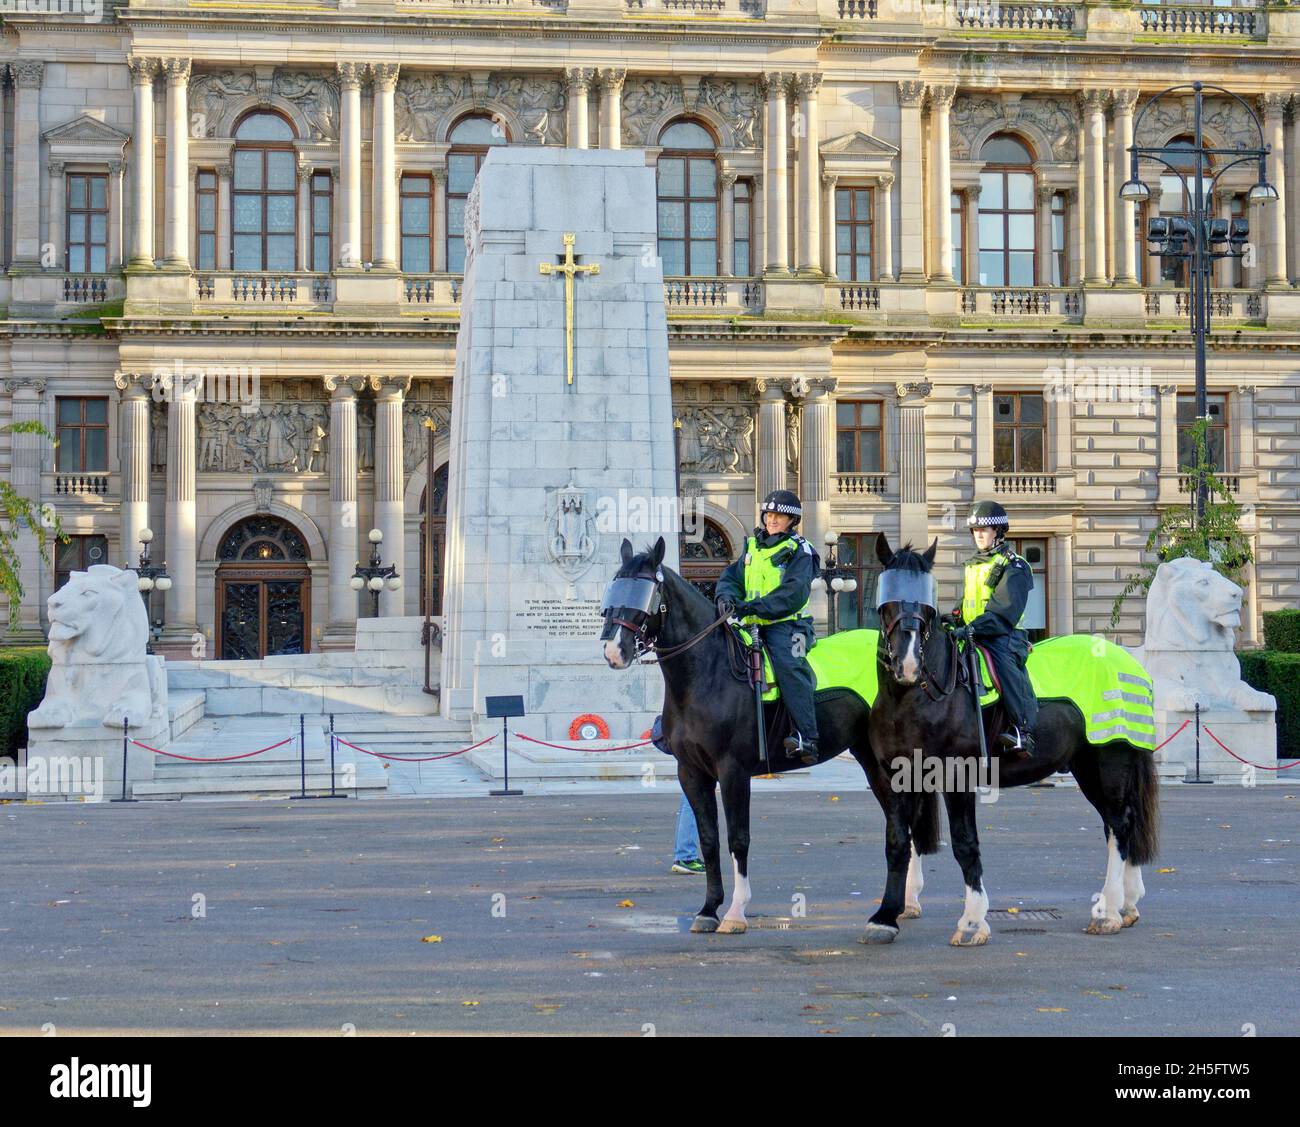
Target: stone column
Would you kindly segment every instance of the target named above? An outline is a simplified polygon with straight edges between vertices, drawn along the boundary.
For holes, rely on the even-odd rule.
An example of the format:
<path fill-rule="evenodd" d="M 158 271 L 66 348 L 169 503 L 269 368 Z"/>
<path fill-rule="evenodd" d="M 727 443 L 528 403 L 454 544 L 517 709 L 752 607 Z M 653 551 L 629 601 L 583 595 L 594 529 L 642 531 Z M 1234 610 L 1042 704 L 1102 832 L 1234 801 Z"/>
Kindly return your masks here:
<path fill-rule="evenodd" d="M 621 149 L 621 97 L 627 70 L 616 68 L 606 68 L 599 72 L 600 86 L 599 133 L 600 147 L 606 149 Z"/>
<path fill-rule="evenodd" d="M 755 173 L 751 178 L 752 189 L 751 220 L 752 243 L 751 250 L 751 275 L 762 275 L 766 261 L 766 215 L 762 173 Z"/>
<path fill-rule="evenodd" d="M 587 149 L 589 145 L 589 92 L 595 73 L 594 68 L 570 67 L 565 69 L 569 113 L 567 139 L 568 147 Z"/>
<path fill-rule="evenodd" d="M 836 278 L 835 225 L 835 195 L 839 176 L 831 171 L 822 174 L 823 195 L 822 206 L 822 229 L 821 246 L 822 268 L 824 274 L 831 279 Z M 876 230 L 878 236 L 880 230 L 878 215 Z"/>
<path fill-rule="evenodd" d="M 798 209 L 800 228 L 797 263 L 799 273 L 806 276 L 821 276 L 820 204 L 821 200 L 818 108 L 817 90 L 823 78 L 818 72 L 797 75 L 795 82 L 799 97 L 799 110 L 802 120 L 802 130 L 798 140 L 799 204 Z"/>
<path fill-rule="evenodd" d="M 403 588 L 395 592 L 385 588 L 380 597 L 380 616 L 400 616 L 403 612 L 406 584 L 419 581 L 407 575 L 404 557 L 404 498 L 405 476 L 403 462 L 403 401 L 411 383 L 411 377 L 385 377 L 371 375 L 369 385 L 376 394 L 374 468 L 374 524 L 383 534 L 381 552 L 384 563 L 394 565 L 403 581 Z"/>
<path fill-rule="evenodd" d="M 766 260 L 765 273 L 784 274 L 789 272 L 787 182 L 786 74 L 776 73 L 763 76 L 760 80 L 767 98 L 767 132 L 765 138 L 766 198 Z"/>
<path fill-rule="evenodd" d="M 6 142 L 5 131 L 5 79 L 9 71 L 4 66 L 0 65 L 0 153 L 4 152 Z M 11 251 L 5 244 L 6 240 L 4 233 L 0 230 L 0 270 L 7 266 Z M 4 177 L 0 176 L 0 218 L 7 214 L 7 195 Z"/>
<path fill-rule="evenodd" d="M 1256 449 L 1257 444 L 1255 414 L 1255 397 L 1258 390 L 1257 385 L 1246 385 L 1238 384 L 1236 388 L 1236 415 L 1237 421 L 1236 448 L 1238 452 L 1236 459 L 1236 469 L 1242 473 L 1254 472 L 1257 466 Z"/>
<path fill-rule="evenodd" d="M 154 176 L 155 157 L 153 80 L 160 66 L 156 58 L 132 57 L 127 59 L 133 87 L 134 124 L 131 155 L 132 229 L 130 266 L 134 268 L 153 268 L 155 264 L 154 239 L 155 205 Z"/>
<path fill-rule="evenodd" d="M 758 454 L 755 473 L 756 491 L 756 502 L 761 502 L 771 491 L 785 487 L 787 475 L 787 440 L 786 436 L 784 382 L 780 380 L 761 378 L 754 385 L 760 397 L 758 412 Z"/>
<path fill-rule="evenodd" d="M 1054 190 L 1051 186 L 1040 183 L 1036 188 L 1038 258 L 1037 259 L 1037 285 L 1042 286 L 1052 286 L 1052 216 L 1051 207 Z"/>
<path fill-rule="evenodd" d="M 1243 273 L 1247 288 L 1255 289 L 1262 288 L 1266 283 L 1267 258 L 1269 254 L 1268 237 L 1266 233 L 1266 206 L 1260 201 L 1252 202 L 1247 194 L 1244 200 L 1244 214 L 1248 220 L 1249 228 L 1249 242 L 1253 245 L 1255 252 L 1253 262 L 1248 264 L 1243 261 Z"/>
<path fill-rule="evenodd" d="M 979 277 L 979 264 L 977 251 L 979 202 L 982 186 L 977 182 L 965 189 L 963 203 L 965 224 L 963 253 L 965 257 L 964 285 L 969 286 L 982 284 Z"/>
<path fill-rule="evenodd" d="M 165 523 L 166 529 L 166 564 L 173 586 L 166 596 L 165 624 L 161 640 L 175 646 L 177 651 L 191 643 L 197 628 L 196 509 L 196 401 L 198 381 L 179 376 L 165 378 L 164 386 L 169 396 L 167 448 Z"/>
<path fill-rule="evenodd" d="M 218 164 L 215 169 L 217 180 L 215 265 L 217 270 L 230 270 L 232 253 L 231 242 L 231 180 L 233 172 L 232 164 Z"/>
<path fill-rule="evenodd" d="M 879 265 L 878 280 L 895 280 L 892 239 L 892 187 L 896 179 L 892 173 L 883 173 L 878 177 L 877 232 L 877 261 Z M 834 243 L 832 234 L 832 249 Z"/>
<path fill-rule="evenodd" d="M 395 89 L 399 68 L 398 64 L 380 63 L 368 65 L 373 87 L 372 176 L 372 246 L 373 264 L 376 269 L 396 270 L 398 263 L 397 252 L 398 210 L 395 138 Z"/>
<path fill-rule="evenodd" d="M 445 226 L 446 218 L 446 190 L 448 175 L 446 167 L 434 169 L 432 173 L 434 187 L 433 214 L 431 218 L 431 229 L 434 233 L 433 260 L 433 268 L 435 272 L 442 273 L 447 271 L 447 246 Z"/>
<path fill-rule="evenodd" d="M 338 267 L 357 269 L 360 265 L 362 222 L 361 193 L 361 111 L 360 88 L 364 64 L 349 61 L 337 63 L 341 89 L 340 152 L 340 218 Z"/>
<path fill-rule="evenodd" d="M 298 164 L 297 169 L 298 197 L 298 227 L 299 235 L 297 241 L 298 259 L 297 266 L 298 272 L 308 272 L 311 268 L 312 225 L 311 204 L 311 183 L 314 170 L 310 164 Z"/>
<path fill-rule="evenodd" d="M 1288 113 L 1289 132 L 1286 153 L 1286 185 L 1290 198 L 1288 202 L 1288 214 L 1300 216 L 1300 98 L 1293 94 Z M 1295 232 L 1290 232 L 1288 240 L 1290 274 L 1293 284 L 1300 285 L 1300 239 Z"/>
<path fill-rule="evenodd" d="M 164 267 L 189 271 L 189 160 L 188 149 L 189 129 L 187 93 L 191 62 L 188 58 L 169 57 L 163 60 L 162 64 L 166 79 L 165 221 L 164 234 Z M 179 602 L 175 595 L 169 602 Z"/>
<path fill-rule="evenodd" d="M 908 189 L 900 193 L 900 232 L 901 240 L 899 282 L 921 283 L 927 280 L 924 265 L 924 244 L 921 160 L 921 106 L 925 86 L 921 81 L 905 80 L 898 83 L 901 120 L 899 176 Z"/>
<path fill-rule="evenodd" d="M 65 162 L 60 160 L 50 160 L 47 166 L 48 174 L 47 231 L 46 243 L 53 250 L 49 268 L 58 271 L 67 270 L 67 258 L 63 227 L 65 195 Z"/>
<path fill-rule="evenodd" d="M 931 112 L 932 156 L 931 168 L 932 220 L 935 236 L 936 259 L 930 280 L 943 284 L 953 283 L 952 264 L 951 211 L 950 109 L 956 93 L 956 86 L 930 86 L 929 91 Z"/>
<path fill-rule="evenodd" d="M 20 529 L 14 546 L 24 590 L 16 633 L 5 634 L 6 642 L 42 643 L 41 610 L 44 604 L 43 596 L 48 594 L 48 571 L 41 560 L 35 535 L 28 530 Z M 13 433 L 10 439 L 11 460 L 10 483 L 17 493 L 38 508 L 41 500 L 41 479 L 44 437 L 33 433 Z M 24 376 L 7 378 L 3 383 L 11 398 L 12 423 L 39 422 L 46 379 L 39 377 Z"/>
<path fill-rule="evenodd" d="M 725 277 L 734 276 L 734 225 L 735 207 L 734 186 L 738 177 L 733 170 L 724 168 L 720 174 L 721 198 L 721 211 L 719 227 L 721 274 Z"/>
<path fill-rule="evenodd" d="M 14 114 L 12 214 L 13 219 L 12 266 L 35 270 L 41 265 L 40 186 L 40 162 L 41 134 L 40 95 L 45 63 L 40 61 L 24 59 L 11 63 L 15 87 Z"/>
<path fill-rule="evenodd" d="M 123 216 L 124 188 L 124 160 L 113 160 L 108 163 L 109 177 L 108 183 L 109 201 L 109 227 L 108 264 L 110 269 L 120 269 L 123 264 Z"/>
<path fill-rule="evenodd" d="M 139 551 L 140 530 L 149 526 L 150 452 L 150 425 L 152 376 L 118 371 L 113 378 L 120 393 L 119 442 L 121 481 L 120 553 L 124 566 L 130 567 L 136 564 Z"/>
<path fill-rule="evenodd" d="M 1178 470 L 1177 439 L 1177 402 L 1178 386 L 1173 384 L 1158 385 L 1159 398 L 1158 409 L 1158 475 L 1175 475 Z M 1174 493 L 1177 489 L 1170 489 L 1168 493 Z"/>
<path fill-rule="evenodd" d="M 1268 233 L 1267 241 L 1268 255 L 1264 284 L 1270 287 L 1288 286 L 1286 240 L 1286 180 L 1285 167 L 1284 112 L 1290 98 L 1290 94 L 1268 93 L 1260 96 L 1259 103 L 1264 116 L 1264 137 L 1270 151 L 1266 161 L 1266 172 L 1269 181 L 1278 193 L 1278 198 L 1263 210 Z"/>
<path fill-rule="evenodd" d="M 900 479 L 899 541 L 905 543 L 909 541 L 921 551 L 929 541 L 926 488 L 925 433 L 924 417 L 925 403 L 932 389 L 930 382 L 918 381 L 896 384 L 897 404 L 899 415 L 899 457 Z"/>
<path fill-rule="evenodd" d="M 1212 268 L 1214 280 L 1212 284 L 1216 288 L 1232 288 L 1233 274 L 1236 259 L 1225 258 L 1219 260 Z M 1221 188 L 1214 190 L 1209 199 L 1215 217 L 1224 220 L 1230 224 L 1231 218 L 1231 194 Z"/>
<path fill-rule="evenodd" d="M 1087 90 L 1080 93 L 1079 102 L 1084 118 L 1085 148 L 1083 158 L 1087 197 L 1086 202 L 1084 260 L 1085 264 L 1084 285 L 1101 285 L 1106 282 L 1105 265 L 1105 222 L 1106 210 L 1104 165 L 1103 156 L 1105 141 L 1105 93 L 1100 90 Z"/>
<path fill-rule="evenodd" d="M 993 448 L 993 385 L 989 383 L 973 384 L 974 396 L 972 426 L 973 430 L 972 443 L 975 456 L 975 474 L 980 475 L 992 474 L 994 469 Z"/>
<path fill-rule="evenodd" d="M 1136 285 L 1135 204 L 1116 197 L 1113 202 L 1115 209 L 1115 242 L 1114 247 L 1115 285 Z M 1114 140 L 1113 159 L 1116 179 L 1120 185 L 1128 181 L 1131 158 L 1127 150 L 1134 144 L 1133 125 L 1138 92 L 1133 89 L 1115 90 L 1113 97 L 1114 121 Z"/>
<path fill-rule="evenodd" d="M 329 444 L 330 498 L 329 553 L 329 618 L 325 636 L 336 643 L 346 643 L 355 633 L 359 600 L 349 583 L 358 562 L 358 523 L 357 488 L 358 477 L 356 393 L 365 385 L 360 377 L 331 376 L 324 378 L 324 386 L 331 394 Z"/>
<path fill-rule="evenodd" d="M 803 507 L 800 532 L 819 552 L 823 552 L 824 534 L 829 530 L 831 521 L 830 504 L 835 481 L 836 455 L 835 402 L 832 394 L 836 386 L 836 378 L 811 378 L 804 383 L 803 412 L 800 458 L 800 499 Z"/>

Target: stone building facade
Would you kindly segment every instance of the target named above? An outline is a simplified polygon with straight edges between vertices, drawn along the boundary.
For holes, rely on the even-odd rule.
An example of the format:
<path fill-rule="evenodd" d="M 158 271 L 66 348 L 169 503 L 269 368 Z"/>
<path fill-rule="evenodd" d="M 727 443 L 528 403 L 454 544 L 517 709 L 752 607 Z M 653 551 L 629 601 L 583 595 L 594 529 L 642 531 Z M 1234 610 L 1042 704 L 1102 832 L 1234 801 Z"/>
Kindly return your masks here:
<path fill-rule="evenodd" d="M 1003 500 L 1040 581 L 1035 626 L 1051 634 L 1100 630 L 1161 509 L 1189 498 L 1178 464 L 1194 386 L 1184 277 L 1146 252 L 1144 221 L 1188 207 L 1178 177 L 1144 162 L 1153 198 L 1140 208 L 1119 199 L 1130 144 L 1180 146 L 1192 131 L 1190 90 L 1149 98 L 1193 77 L 1232 89 L 1206 96 L 1205 136 L 1218 149 L 1267 143 L 1276 204 L 1250 201 L 1256 168 L 1211 161 L 1215 213 L 1251 223 L 1247 259 L 1216 264 L 1209 380 L 1215 451 L 1256 550 L 1242 642 L 1259 638 L 1259 613 L 1300 600 L 1300 14 L 1283 6 L 938 3 L 930 0 L 324 0 L 266 8 L 139 0 L 95 9 L 64 3 L 3 14 L 0 329 L 0 422 L 36 419 L 61 435 L 57 454 L 39 436 L 0 434 L 0 472 L 57 516 L 73 539 L 48 570 L 24 540 L 22 639 L 40 635 L 46 597 L 71 567 L 134 561 L 145 526 L 174 583 L 150 605 L 170 652 L 234 657 L 346 644 L 370 608 L 347 584 L 372 526 L 408 583 L 381 596 L 381 614 L 440 606 L 438 551 L 422 552 L 429 422 L 433 436 L 435 534 L 445 479 L 466 196 L 477 166 L 494 144 L 642 148 L 659 173 L 659 253 L 664 259 L 682 491 L 692 518 L 682 566 L 702 583 L 740 549 L 758 497 L 783 484 L 801 491 L 811 538 L 838 532 L 841 560 L 861 566 L 860 594 L 840 605 L 839 623 L 869 620 L 871 536 L 938 542 L 941 591 L 955 599 L 967 508 L 976 496 Z M 1135 603 L 1121 622 L 1121 641 L 1136 642 L 1142 619 Z"/>

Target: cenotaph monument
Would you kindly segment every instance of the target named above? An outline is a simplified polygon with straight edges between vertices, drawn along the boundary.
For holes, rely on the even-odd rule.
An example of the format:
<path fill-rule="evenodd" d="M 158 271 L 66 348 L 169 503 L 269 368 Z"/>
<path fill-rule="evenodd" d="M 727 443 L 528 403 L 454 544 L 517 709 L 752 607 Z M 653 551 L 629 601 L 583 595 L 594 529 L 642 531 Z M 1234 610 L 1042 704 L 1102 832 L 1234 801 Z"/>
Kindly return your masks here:
<path fill-rule="evenodd" d="M 443 658 L 441 707 L 446 718 L 470 720 L 475 739 L 500 731 L 500 721 L 484 719 L 485 696 L 522 694 L 527 715 L 510 724 L 538 739 L 568 741 L 577 719 L 616 740 L 640 737 L 660 708 L 663 681 L 652 665 L 612 677 L 599 648 L 601 594 L 620 563 L 620 544 L 625 536 L 639 549 L 664 535 L 667 565 L 678 566 L 678 524 L 672 415 L 662 269 L 657 253 L 655 176 L 642 151 L 506 147 L 490 150 L 470 196 L 465 218 L 466 262 L 455 373 L 447 511 Z"/>

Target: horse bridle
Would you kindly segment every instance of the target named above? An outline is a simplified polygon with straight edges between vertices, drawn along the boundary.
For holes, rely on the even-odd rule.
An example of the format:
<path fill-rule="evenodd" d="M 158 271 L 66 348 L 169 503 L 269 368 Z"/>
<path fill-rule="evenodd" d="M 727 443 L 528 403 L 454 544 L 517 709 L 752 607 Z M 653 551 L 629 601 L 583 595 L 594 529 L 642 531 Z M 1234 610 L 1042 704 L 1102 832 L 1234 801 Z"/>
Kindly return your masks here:
<path fill-rule="evenodd" d="M 653 652 L 658 661 L 670 659 L 690 649 L 716 628 L 727 621 L 727 616 L 721 616 L 683 643 L 666 648 L 658 646 L 655 639 L 668 609 L 661 592 L 664 579 L 662 571 L 657 569 L 653 579 L 647 576 L 615 577 L 608 587 L 603 601 L 602 612 L 608 624 L 624 627 L 632 634 L 636 660 L 647 661 L 644 655 Z M 615 613 L 624 610 L 641 615 L 641 620 L 638 624 Z M 623 603 L 615 600 L 624 592 L 636 599 L 633 603 Z M 651 634 L 650 629 L 651 621 L 660 619 Z"/>
<path fill-rule="evenodd" d="M 951 662 L 952 670 L 949 684 L 937 689 L 937 697 L 931 689 L 932 679 L 925 665 L 925 648 L 937 616 L 934 579 L 929 573 L 885 569 L 877 579 L 876 604 L 881 623 L 881 640 L 884 645 L 877 650 L 877 662 L 892 669 L 895 658 L 893 637 L 900 628 L 919 634 L 921 686 L 931 700 L 938 700 L 951 694 L 956 684 L 958 662 Z M 892 617 L 886 614 L 886 606 L 900 608 Z"/>

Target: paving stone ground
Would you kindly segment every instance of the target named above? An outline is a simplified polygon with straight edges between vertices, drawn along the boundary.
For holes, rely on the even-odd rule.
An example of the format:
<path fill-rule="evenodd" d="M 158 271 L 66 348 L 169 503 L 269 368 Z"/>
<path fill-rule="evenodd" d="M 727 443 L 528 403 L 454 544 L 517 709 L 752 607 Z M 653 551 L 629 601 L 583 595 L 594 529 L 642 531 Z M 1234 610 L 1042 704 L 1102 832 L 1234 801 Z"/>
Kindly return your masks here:
<path fill-rule="evenodd" d="M 1175 1035 L 1297 1034 L 1300 783 L 1294 788 L 1166 787 L 1161 860 L 1148 869 L 1140 924 L 1111 938 L 1084 935 L 1091 895 L 1100 888 L 1105 860 L 1098 820 L 1077 790 L 1019 790 L 978 811 L 988 885 L 996 916 L 987 948 L 961 951 L 946 944 L 961 910 L 961 877 L 948 849 L 926 860 L 924 912 L 891 947 L 866 947 L 856 941 L 884 882 L 883 822 L 873 799 L 859 791 L 770 790 L 756 795 L 753 825 L 751 931 L 743 936 L 696 936 L 685 932 L 703 897 L 703 879 L 669 874 L 677 792 L 665 785 L 642 793 L 303 802 L 10 805 L 0 807 L 0 953 L 0 1033 L 32 1034 L 51 1022 L 60 1033 L 337 1032 L 351 1024 L 359 1034 L 460 1033 L 742 1034 Z"/>

